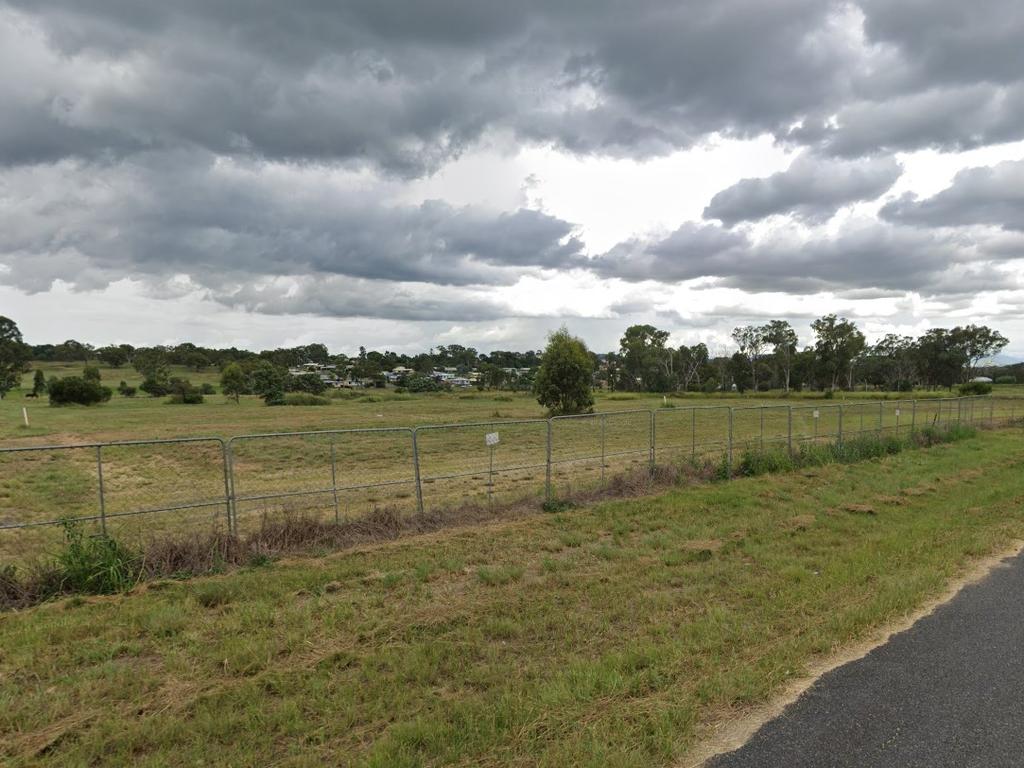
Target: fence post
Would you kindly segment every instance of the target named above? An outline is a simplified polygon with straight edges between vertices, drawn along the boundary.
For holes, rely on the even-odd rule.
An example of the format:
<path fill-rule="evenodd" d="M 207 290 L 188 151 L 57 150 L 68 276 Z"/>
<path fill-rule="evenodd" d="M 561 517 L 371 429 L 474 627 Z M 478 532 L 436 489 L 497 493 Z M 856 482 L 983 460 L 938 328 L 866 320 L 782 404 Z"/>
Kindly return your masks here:
<path fill-rule="evenodd" d="M 691 408 L 691 458 L 695 458 L 696 450 L 696 407 Z"/>
<path fill-rule="evenodd" d="M 604 488 L 606 484 L 605 477 L 606 453 L 606 414 L 601 414 L 600 420 L 601 426 L 601 478 L 602 488 Z"/>
<path fill-rule="evenodd" d="M 958 428 L 961 424 L 962 412 L 962 406 L 963 402 L 962 398 L 957 398 L 957 422 Z"/>
<path fill-rule="evenodd" d="M 232 444 L 234 438 L 229 438 L 224 444 L 226 463 L 226 470 L 228 478 L 230 482 L 229 489 L 228 498 L 229 516 L 228 514 L 229 533 L 237 534 L 238 525 L 237 520 L 238 516 L 236 495 Z"/>
<path fill-rule="evenodd" d="M 760 412 L 760 450 L 764 453 L 765 431 L 765 406 L 761 405 L 759 410 Z"/>
<path fill-rule="evenodd" d="M 101 445 L 96 445 L 96 452 L 97 471 L 98 483 L 99 505 L 101 532 L 105 537 L 107 532 L 105 508 L 104 487 L 103 473 L 102 466 Z"/>
<path fill-rule="evenodd" d="M 883 430 L 884 406 L 884 401 L 880 400 L 879 403 L 878 426 L 878 436 L 881 437 Z"/>
<path fill-rule="evenodd" d="M 844 411 L 844 406 L 840 403 L 838 407 L 838 445 L 841 449 L 843 442 L 843 433 Z"/>
<path fill-rule="evenodd" d="M 227 443 L 221 438 L 217 438 L 221 445 L 222 451 L 222 459 L 224 480 L 227 530 L 229 534 L 234 533 L 232 517 L 232 499 L 230 478 L 229 461 Z"/>
<path fill-rule="evenodd" d="M 911 421 L 911 426 L 910 431 L 913 436 L 916 430 L 916 414 L 917 400 L 913 399 L 911 402 L 912 406 Z"/>
<path fill-rule="evenodd" d="M 552 482 L 551 478 L 552 472 L 552 419 L 547 419 L 546 458 L 545 483 L 545 500 L 550 501 L 552 497 Z"/>
<path fill-rule="evenodd" d="M 989 395 L 990 414 L 989 412 L 989 426 L 990 428 L 994 426 L 994 399 Z"/>
<path fill-rule="evenodd" d="M 424 507 L 421 478 L 418 448 L 417 433 L 417 428 L 410 429 L 411 434 L 416 495 L 418 513 L 422 515 L 424 512 Z"/>
<path fill-rule="evenodd" d="M 728 413 L 728 432 L 727 455 L 727 466 L 729 475 L 731 476 L 733 463 L 733 408 L 729 406 Z"/>
<path fill-rule="evenodd" d="M 653 474 L 656 460 L 655 456 L 656 426 L 656 412 L 652 410 L 648 413 L 650 414 L 649 447 L 649 468 L 651 473 Z"/>
<path fill-rule="evenodd" d="M 336 524 L 340 524 L 340 513 L 337 480 L 336 450 L 334 440 L 332 439 L 330 445 L 331 470 L 332 488 Z"/>
<path fill-rule="evenodd" d="M 787 421 L 787 445 L 789 454 L 792 455 L 793 451 L 792 433 L 793 423 L 793 409 L 791 405 L 787 405 L 788 416 Z"/>

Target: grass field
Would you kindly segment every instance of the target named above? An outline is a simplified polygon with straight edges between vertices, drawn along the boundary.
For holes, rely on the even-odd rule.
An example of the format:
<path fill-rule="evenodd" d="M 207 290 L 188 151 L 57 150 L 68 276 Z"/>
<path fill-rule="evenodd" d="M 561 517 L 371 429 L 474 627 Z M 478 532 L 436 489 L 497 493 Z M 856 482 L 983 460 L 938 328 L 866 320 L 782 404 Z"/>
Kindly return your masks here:
<path fill-rule="evenodd" d="M 391 429 L 396 431 L 248 439 L 231 443 L 232 488 L 239 527 L 255 526 L 266 516 L 297 510 L 340 519 L 358 517 L 382 505 L 407 514 L 417 507 L 411 426 L 431 424 L 449 426 L 418 431 L 417 443 L 423 502 L 427 509 L 473 504 L 512 503 L 543 498 L 546 473 L 547 423 L 513 423 L 545 416 L 531 395 L 475 391 L 422 395 L 370 390 L 350 393 L 322 407 L 267 407 L 256 397 L 245 397 L 239 405 L 216 394 L 197 406 L 169 405 L 163 399 L 115 397 L 103 406 L 54 408 L 14 393 L 0 403 L 0 447 L 202 436 L 229 437 L 253 433 L 317 430 Z M 783 399 L 774 393 L 759 397 L 662 396 L 625 393 L 599 393 L 596 401 L 600 418 L 558 420 L 552 428 L 552 487 L 557 496 L 603 487 L 614 476 L 649 464 L 653 430 L 655 463 L 672 465 L 695 457 L 716 460 L 727 450 L 729 406 L 734 407 L 732 433 L 735 450 L 765 442 L 834 440 L 842 417 L 844 434 L 881 429 L 904 432 L 916 425 L 1015 416 L 1015 400 L 1001 399 L 998 407 L 939 401 L 933 391 L 913 409 L 906 400 L 881 399 L 874 393 L 852 393 L 828 402 L 815 392 Z M 110 447 L 102 450 L 103 507 L 109 531 L 133 539 L 227 524 L 225 461 L 219 441 Z M 95 448 L 72 450 L 0 454 L 0 526 L 38 522 L 65 516 L 98 516 L 100 477 Z M 0 529 L 0 560 L 33 556 L 61 539 L 56 528 Z M 133 370 L 101 369 L 105 382 L 138 382 Z M 502 437 L 491 458 L 483 437 L 494 430 Z M 48 375 L 69 375 L 78 366 L 44 366 Z M 176 370 L 197 382 L 216 380 L 216 373 L 197 374 Z M 202 505 L 137 516 L 128 512 Z M 22 406 L 28 408 L 31 428 L 20 427 Z M 488 422 L 478 426 L 452 426 L 468 422 Z"/>
<path fill-rule="evenodd" d="M 608 503 L 478 528 L 454 530 L 318 559 L 283 562 L 212 578 L 154 584 L 124 596 L 65 600 L 0 617 L 0 760 L 11 766 L 109 764 L 158 765 L 541 766 L 665 766 L 678 764 L 708 723 L 769 697 L 816 658 L 913 609 L 964 569 L 969 562 L 1024 535 L 1024 440 L 1019 429 L 989 432 L 970 440 L 865 463 L 688 488 L 649 498 Z"/>

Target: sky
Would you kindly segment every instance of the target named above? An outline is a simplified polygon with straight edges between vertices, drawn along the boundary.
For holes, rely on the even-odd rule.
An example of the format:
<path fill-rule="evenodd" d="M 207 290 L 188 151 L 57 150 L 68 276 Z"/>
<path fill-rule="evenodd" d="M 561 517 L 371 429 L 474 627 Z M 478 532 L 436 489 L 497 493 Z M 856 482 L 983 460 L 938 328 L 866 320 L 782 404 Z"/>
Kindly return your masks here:
<path fill-rule="evenodd" d="M 674 344 L 703 342 L 724 353 L 734 326 L 788 318 L 807 344 L 813 318 L 832 312 L 854 319 L 872 341 L 889 332 L 916 335 L 931 327 L 984 322 L 1011 338 L 1005 355 L 1024 358 L 1024 12 L 1017 0 L 858 0 L 520 0 L 293 0 L 0 0 L 0 304 L 0 313 L 16 320 L 28 342 L 237 345 L 256 349 L 319 342 L 347 354 L 361 346 L 411 353 L 452 342 L 481 349 L 535 349 L 562 323 L 599 352 L 614 350 L 627 325 L 647 322 L 669 331 Z"/>

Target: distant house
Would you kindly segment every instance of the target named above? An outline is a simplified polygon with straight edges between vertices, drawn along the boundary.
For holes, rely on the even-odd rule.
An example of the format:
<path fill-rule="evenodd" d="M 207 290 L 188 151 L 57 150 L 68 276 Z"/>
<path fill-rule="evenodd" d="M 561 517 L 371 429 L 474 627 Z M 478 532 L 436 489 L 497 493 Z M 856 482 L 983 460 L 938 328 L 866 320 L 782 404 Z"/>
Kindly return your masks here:
<path fill-rule="evenodd" d="M 989 377 L 983 376 L 977 376 L 973 378 L 972 377 L 971 382 L 982 383 L 993 383 L 993 379 Z"/>

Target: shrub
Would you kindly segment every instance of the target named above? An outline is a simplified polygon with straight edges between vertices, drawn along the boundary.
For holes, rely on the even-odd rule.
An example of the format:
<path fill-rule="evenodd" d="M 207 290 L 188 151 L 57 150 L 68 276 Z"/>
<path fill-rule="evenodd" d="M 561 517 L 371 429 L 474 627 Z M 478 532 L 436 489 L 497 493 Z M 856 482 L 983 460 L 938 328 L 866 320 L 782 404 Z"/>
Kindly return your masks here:
<path fill-rule="evenodd" d="M 101 380 L 101 376 L 99 368 L 97 366 L 87 365 L 83 369 L 82 378 L 87 381 L 92 381 L 98 384 Z"/>
<path fill-rule="evenodd" d="M 214 395 L 217 391 L 214 385 L 208 382 L 207 382 L 200 385 L 200 390 L 201 394 L 206 395 Z"/>
<path fill-rule="evenodd" d="M 170 383 L 167 379 L 157 376 L 147 376 L 138 388 L 152 397 L 162 397 L 170 394 Z"/>
<path fill-rule="evenodd" d="M 582 340 L 571 335 L 565 326 L 550 335 L 535 378 L 533 389 L 539 403 L 546 408 L 552 416 L 593 412 L 594 403 L 592 390 L 593 364 L 590 354 Z"/>
<path fill-rule="evenodd" d="M 188 379 L 172 378 L 168 387 L 171 397 L 168 402 L 172 404 L 200 404 L 204 402 L 204 398 L 201 390 L 193 385 Z"/>
<path fill-rule="evenodd" d="M 81 377 L 72 376 L 63 378 L 51 378 L 47 385 L 50 405 L 57 405 L 77 404 L 89 406 L 109 401 L 112 395 L 112 390 L 93 380 L 87 380 Z"/>
<path fill-rule="evenodd" d="M 430 378 L 422 376 L 414 376 L 407 381 L 406 388 L 409 392 L 417 393 L 428 392 L 436 392 L 441 390 L 441 386 L 437 382 Z"/>
<path fill-rule="evenodd" d="M 278 386 L 270 386 L 265 388 L 261 395 L 266 405 L 271 406 L 285 405 L 285 394 L 282 388 Z"/>
<path fill-rule="evenodd" d="M 126 382 L 122 380 L 119 384 L 117 390 L 119 394 L 125 397 L 135 397 L 137 389 L 133 386 L 129 386 Z"/>
<path fill-rule="evenodd" d="M 311 373 L 296 375 L 288 375 L 286 382 L 286 389 L 290 392 L 302 392 L 317 395 L 322 394 L 327 388 L 327 384 L 322 380 L 318 374 Z"/>
<path fill-rule="evenodd" d="M 301 406 L 323 406 L 332 404 L 330 398 L 302 392 L 295 392 L 293 393 L 288 393 L 284 395 L 284 405 Z"/>
<path fill-rule="evenodd" d="M 973 381 L 959 385 L 959 393 L 962 395 L 986 395 L 992 393 L 992 383 Z"/>
<path fill-rule="evenodd" d="M 62 523 L 65 536 L 65 547 L 57 556 L 61 590 L 97 594 L 108 594 L 129 589 L 136 583 L 141 572 L 140 558 L 114 539 L 103 536 L 85 536 L 78 521 L 67 520 Z"/>
<path fill-rule="evenodd" d="M 998 376 L 994 381 L 995 384 L 1005 385 L 1008 384 L 1017 384 L 1017 378 L 1011 375 Z"/>

